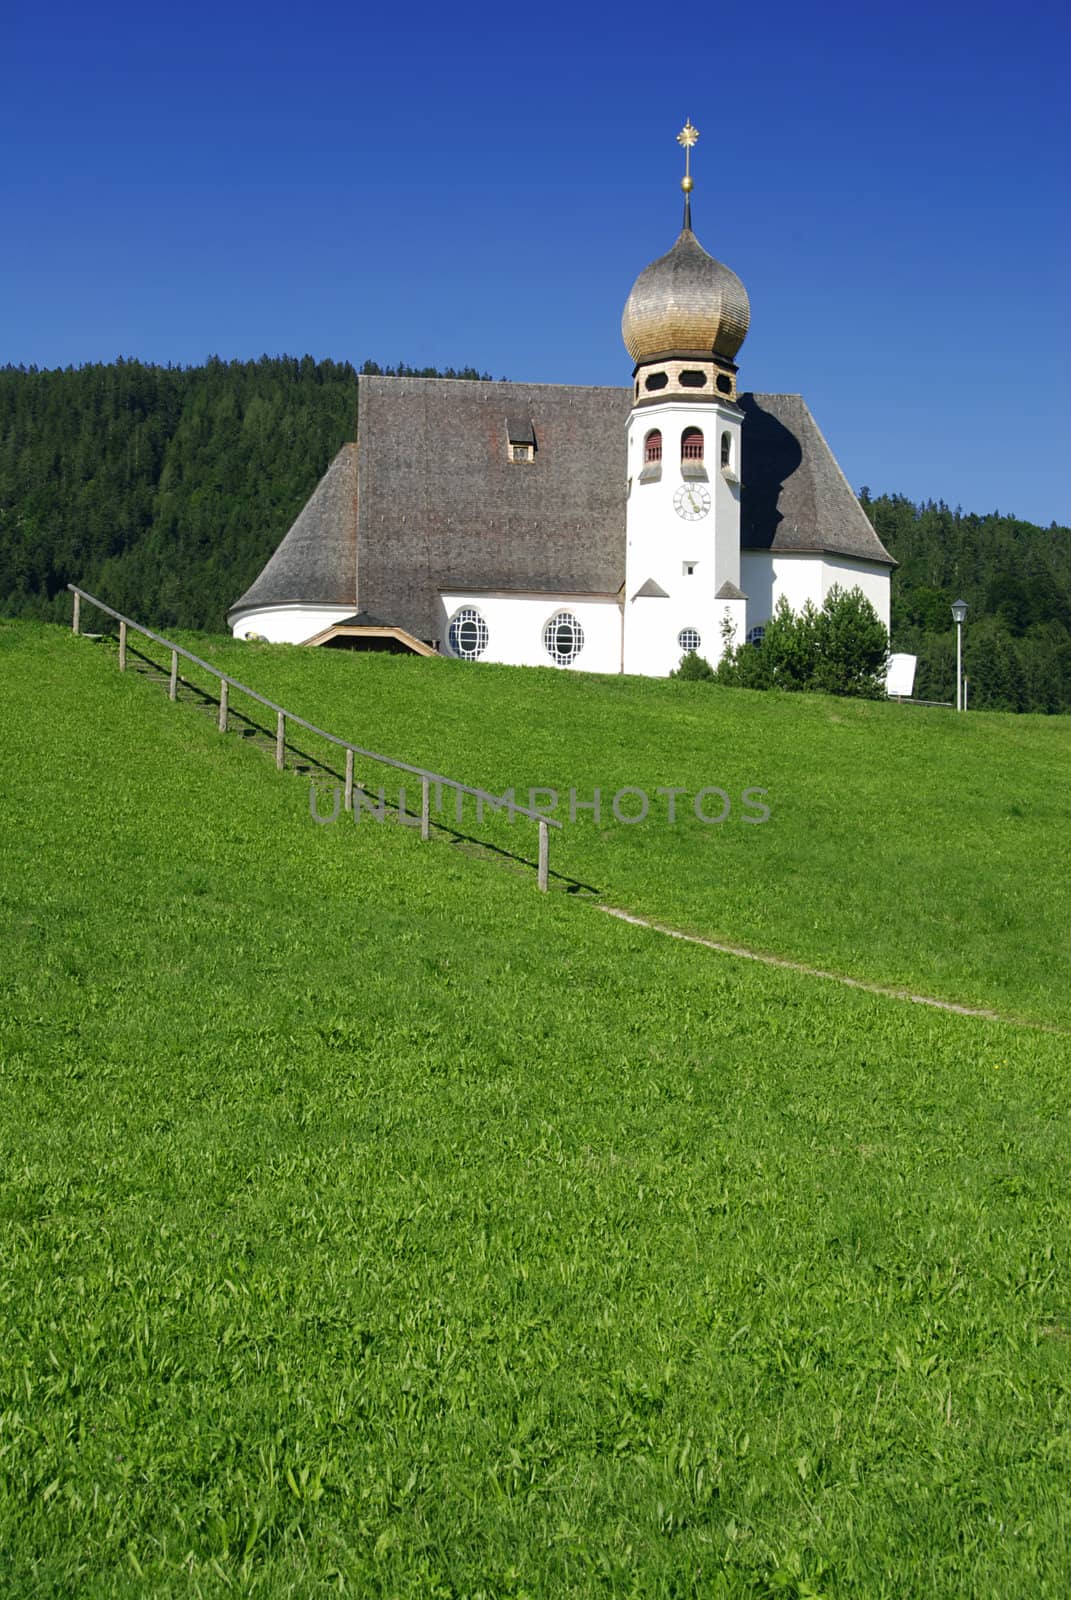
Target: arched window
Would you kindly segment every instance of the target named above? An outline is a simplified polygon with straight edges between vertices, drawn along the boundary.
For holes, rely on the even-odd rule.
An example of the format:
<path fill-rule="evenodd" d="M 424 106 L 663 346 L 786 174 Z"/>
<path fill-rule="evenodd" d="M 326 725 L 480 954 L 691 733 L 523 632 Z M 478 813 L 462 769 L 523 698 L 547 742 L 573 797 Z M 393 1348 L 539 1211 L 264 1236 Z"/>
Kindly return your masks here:
<path fill-rule="evenodd" d="M 479 658 L 487 647 L 489 634 L 486 622 L 478 610 L 473 607 L 461 607 L 451 620 L 448 635 L 450 647 L 454 655 L 463 660 L 474 660 Z"/>
<path fill-rule="evenodd" d="M 765 628 L 762 624 L 749 629 L 746 635 L 746 642 L 750 645 L 757 647 L 761 646 L 764 636 Z"/>
<path fill-rule="evenodd" d="M 727 431 L 721 435 L 721 447 L 720 463 L 723 468 L 731 467 L 732 445 L 731 434 Z"/>
<path fill-rule="evenodd" d="M 577 618 L 569 612 L 562 611 L 555 614 L 545 625 L 543 636 L 544 646 L 554 662 L 560 666 L 567 666 L 575 660 L 583 648 L 585 634 Z"/>
<path fill-rule="evenodd" d="M 695 628 L 685 627 L 678 635 L 678 645 L 685 653 L 698 651 L 701 646 L 701 636 Z"/>
<path fill-rule="evenodd" d="M 662 463 L 662 435 L 660 430 L 655 429 L 647 434 L 644 443 L 644 464 L 649 465 Z"/>
<path fill-rule="evenodd" d="M 702 462 L 704 458 L 704 440 L 702 430 L 692 427 L 683 431 L 681 445 L 681 461 Z"/>

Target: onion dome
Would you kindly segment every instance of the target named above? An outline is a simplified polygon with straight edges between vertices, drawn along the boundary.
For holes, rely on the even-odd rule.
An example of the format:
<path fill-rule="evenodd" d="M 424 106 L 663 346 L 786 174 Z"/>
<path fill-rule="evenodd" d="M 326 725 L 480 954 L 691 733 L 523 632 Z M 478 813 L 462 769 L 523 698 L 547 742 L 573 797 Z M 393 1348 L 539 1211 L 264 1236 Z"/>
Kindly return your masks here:
<path fill-rule="evenodd" d="M 705 252 L 688 225 L 684 227 L 672 249 L 645 269 L 636 280 L 625 307 L 622 322 L 622 339 L 636 364 L 667 354 L 716 355 L 733 361 L 744 340 L 749 326 L 750 308 L 746 290 L 734 272 Z"/>
<path fill-rule="evenodd" d="M 627 349 L 636 364 L 671 354 L 720 357 L 731 363 L 742 345 L 749 326 L 750 308 L 747 294 L 738 276 L 704 250 L 692 231 L 690 198 L 693 185 L 689 163 L 690 151 L 700 136 L 689 120 L 677 138 L 685 150 L 686 170 L 681 186 L 685 196 L 684 225 L 673 249 L 647 267 L 636 279 L 622 315 L 622 336 Z"/>

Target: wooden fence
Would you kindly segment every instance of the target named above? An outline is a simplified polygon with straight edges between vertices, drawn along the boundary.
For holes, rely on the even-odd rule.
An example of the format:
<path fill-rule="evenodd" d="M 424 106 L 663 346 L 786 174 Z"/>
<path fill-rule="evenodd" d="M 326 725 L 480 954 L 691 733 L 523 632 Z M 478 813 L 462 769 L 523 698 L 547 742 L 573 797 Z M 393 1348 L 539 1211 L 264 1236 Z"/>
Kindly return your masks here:
<path fill-rule="evenodd" d="M 230 692 L 242 694 L 276 715 L 275 756 L 277 769 L 285 768 L 286 733 L 289 725 L 299 727 L 345 752 L 344 809 L 352 811 L 354 800 L 354 757 L 358 757 L 421 778 L 420 836 L 423 841 L 430 839 L 431 823 L 430 794 L 433 783 L 439 793 L 444 785 L 459 794 L 469 794 L 497 809 L 503 805 L 502 798 L 407 762 L 367 750 L 322 729 L 257 692 L 182 647 L 130 619 L 73 584 L 67 585 L 73 597 L 72 632 L 80 633 L 82 600 L 118 621 L 119 671 L 126 671 L 128 630 L 133 630 L 170 652 L 169 699 L 176 701 L 179 681 L 178 662 L 181 656 L 220 682 L 218 730 L 226 734 L 231 713 Z M 538 855 L 537 880 L 540 891 L 547 891 L 549 879 L 549 828 L 562 828 L 560 821 L 509 801 L 509 813 L 527 817 L 538 824 Z"/>

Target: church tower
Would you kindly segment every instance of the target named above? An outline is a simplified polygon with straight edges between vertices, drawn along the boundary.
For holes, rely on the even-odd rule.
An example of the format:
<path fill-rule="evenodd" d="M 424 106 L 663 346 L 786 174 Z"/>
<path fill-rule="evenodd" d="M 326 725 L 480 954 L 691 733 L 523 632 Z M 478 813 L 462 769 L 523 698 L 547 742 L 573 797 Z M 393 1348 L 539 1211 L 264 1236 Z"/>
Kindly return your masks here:
<path fill-rule="evenodd" d="M 639 274 L 623 311 L 622 338 L 634 362 L 633 403 L 628 424 L 626 589 L 624 599 L 624 672 L 666 676 L 692 648 L 715 664 L 722 653 L 727 619 L 736 645 L 744 642 L 747 603 L 740 589 L 740 474 L 742 413 L 737 404 L 735 357 L 746 335 L 751 314 L 747 294 L 738 276 L 703 250 L 692 230 L 690 153 L 699 133 L 688 121 L 677 139 L 685 151 L 684 226 L 673 248 Z"/>

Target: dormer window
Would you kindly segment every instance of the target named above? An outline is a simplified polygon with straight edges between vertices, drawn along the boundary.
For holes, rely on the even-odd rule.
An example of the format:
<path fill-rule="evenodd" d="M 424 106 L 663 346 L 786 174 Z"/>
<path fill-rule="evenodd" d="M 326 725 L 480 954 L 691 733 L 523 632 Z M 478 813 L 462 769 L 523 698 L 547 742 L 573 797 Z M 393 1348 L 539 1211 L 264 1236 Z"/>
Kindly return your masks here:
<path fill-rule="evenodd" d="M 650 465 L 660 464 L 662 459 L 662 436 L 661 431 L 656 429 L 647 434 L 644 444 L 644 465 Z"/>
<path fill-rule="evenodd" d="M 533 463 L 535 456 L 536 443 L 533 423 L 529 417 L 518 414 L 507 417 L 508 460 L 512 463 Z"/>

